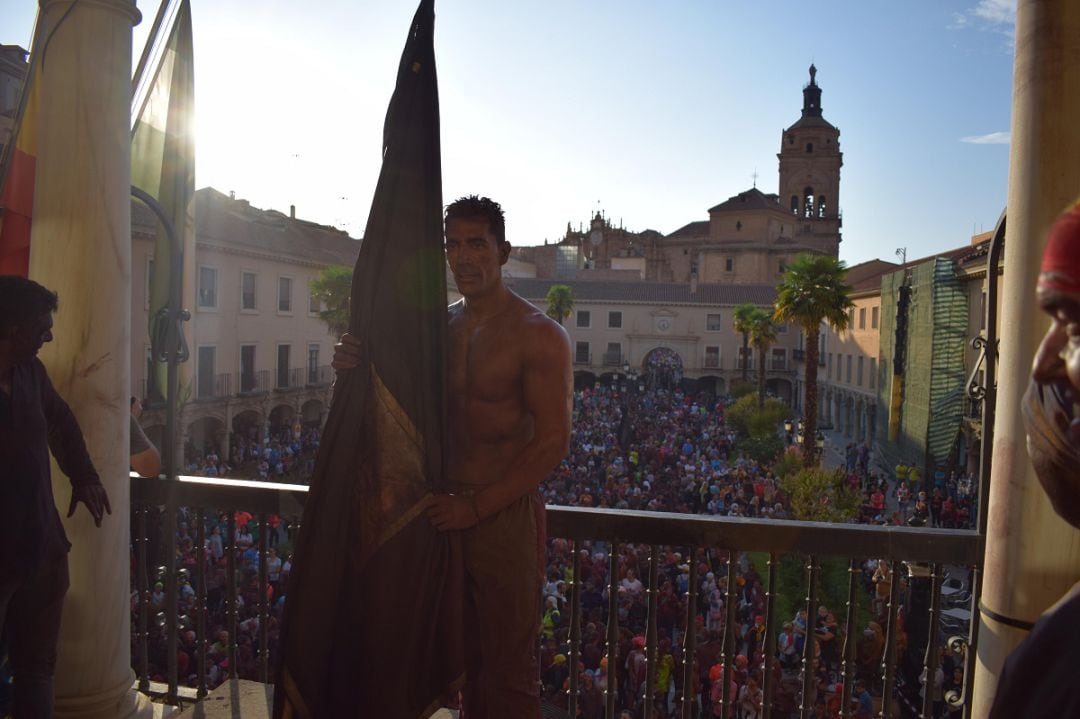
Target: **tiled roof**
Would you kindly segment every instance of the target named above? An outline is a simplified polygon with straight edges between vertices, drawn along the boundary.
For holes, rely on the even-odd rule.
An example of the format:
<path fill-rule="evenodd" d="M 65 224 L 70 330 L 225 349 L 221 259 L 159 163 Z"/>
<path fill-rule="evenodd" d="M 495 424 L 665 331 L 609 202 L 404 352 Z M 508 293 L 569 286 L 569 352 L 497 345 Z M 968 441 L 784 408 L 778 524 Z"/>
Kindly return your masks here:
<path fill-rule="evenodd" d="M 821 116 L 803 116 L 787 129 L 790 130 L 802 128 L 827 128 L 835 130 L 835 127 Z"/>
<path fill-rule="evenodd" d="M 849 267 L 846 279 L 847 283 L 852 286 L 854 292 L 869 290 L 880 288 L 882 275 L 901 269 L 900 265 L 896 263 L 875 259 Z"/>
<path fill-rule="evenodd" d="M 564 284 L 571 287 L 575 301 L 669 304 L 697 304 L 715 306 L 732 306 L 744 303 L 766 306 L 772 305 L 776 297 L 776 286 L 765 284 L 699 284 L 695 293 L 690 293 L 690 284 L 676 283 L 606 281 L 583 281 L 524 278 L 505 279 L 507 286 L 524 298 L 536 301 L 543 301 L 550 286 L 554 284 Z"/>
<path fill-rule="evenodd" d="M 198 242 L 207 242 L 226 247 L 243 248 L 279 256 L 283 256 L 323 265 L 355 265 L 361 243 L 341 230 L 296 218 L 291 218 L 277 211 L 254 208 L 241 200 L 235 200 L 212 188 L 207 187 L 196 191 L 196 238 Z M 142 202 L 132 200 L 132 227 L 137 231 L 152 234 L 156 223 L 156 217 Z"/>
<path fill-rule="evenodd" d="M 699 221 L 691 222 L 678 229 L 666 236 L 666 239 L 699 238 L 703 236 L 707 236 L 709 231 L 710 220 Z"/>
<path fill-rule="evenodd" d="M 755 187 L 731 197 L 726 201 L 711 208 L 708 212 L 728 212 L 764 209 L 780 209 L 778 195 L 774 194 L 765 194 Z"/>

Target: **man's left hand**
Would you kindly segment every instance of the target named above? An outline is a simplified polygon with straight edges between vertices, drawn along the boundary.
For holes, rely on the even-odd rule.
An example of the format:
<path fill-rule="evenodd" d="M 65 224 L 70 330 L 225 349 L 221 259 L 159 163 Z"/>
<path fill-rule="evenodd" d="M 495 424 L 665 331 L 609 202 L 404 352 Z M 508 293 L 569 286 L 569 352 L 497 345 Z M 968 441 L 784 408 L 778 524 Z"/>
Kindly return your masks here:
<path fill-rule="evenodd" d="M 478 524 L 478 518 L 474 510 L 472 502 L 466 497 L 459 495 L 434 495 L 428 510 L 428 517 L 434 527 L 440 531 L 465 529 Z"/>
<path fill-rule="evenodd" d="M 111 513 L 111 508 L 105 488 L 100 484 L 85 484 L 74 486 L 67 516 L 70 517 L 74 515 L 78 503 L 82 502 L 91 514 L 97 527 L 101 526 L 104 513 Z"/>

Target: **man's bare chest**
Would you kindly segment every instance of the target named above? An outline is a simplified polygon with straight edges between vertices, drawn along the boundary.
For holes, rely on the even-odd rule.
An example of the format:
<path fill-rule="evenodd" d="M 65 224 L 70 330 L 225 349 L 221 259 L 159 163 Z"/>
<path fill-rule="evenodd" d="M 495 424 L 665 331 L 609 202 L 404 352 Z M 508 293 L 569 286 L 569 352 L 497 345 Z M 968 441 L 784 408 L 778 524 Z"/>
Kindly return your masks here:
<path fill-rule="evenodd" d="M 493 401 L 519 396 L 521 388 L 521 360 L 514 332 L 498 323 L 478 326 L 470 326 L 463 324 L 457 327 L 451 325 L 449 335 L 448 377 L 451 400 L 478 399 Z"/>

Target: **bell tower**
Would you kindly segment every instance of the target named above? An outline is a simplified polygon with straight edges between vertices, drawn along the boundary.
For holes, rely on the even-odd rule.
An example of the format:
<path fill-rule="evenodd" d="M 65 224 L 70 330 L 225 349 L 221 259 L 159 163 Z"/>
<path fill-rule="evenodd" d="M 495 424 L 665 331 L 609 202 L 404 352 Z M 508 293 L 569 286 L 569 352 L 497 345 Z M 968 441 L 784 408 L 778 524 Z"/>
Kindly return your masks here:
<path fill-rule="evenodd" d="M 840 131 L 823 118 L 821 103 L 822 90 L 816 81 L 817 68 L 812 64 L 809 69 L 810 81 L 803 89 L 803 105 L 801 118 L 783 132 L 779 161 L 779 199 L 781 206 L 795 217 L 795 242 L 836 257 L 840 240 L 839 184 L 842 159 L 839 144 Z"/>

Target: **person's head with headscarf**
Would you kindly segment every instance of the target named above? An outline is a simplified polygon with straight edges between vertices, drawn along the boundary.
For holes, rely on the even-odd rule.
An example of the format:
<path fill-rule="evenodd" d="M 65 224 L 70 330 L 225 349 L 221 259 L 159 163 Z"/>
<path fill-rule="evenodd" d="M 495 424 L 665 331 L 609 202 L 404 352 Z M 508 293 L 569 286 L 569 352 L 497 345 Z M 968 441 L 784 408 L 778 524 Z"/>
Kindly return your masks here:
<path fill-rule="evenodd" d="M 1080 201 L 1064 212 L 1049 230 L 1036 290 L 1039 307 L 1050 316 L 1051 323 L 1035 355 L 1031 376 L 1032 381 L 1024 400 L 1024 415 L 1028 436 L 1028 450 L 1037 475 L 1056 512 L 1075 527 L 1080 528 Z"/>

